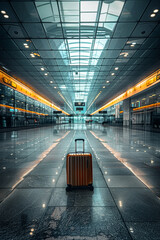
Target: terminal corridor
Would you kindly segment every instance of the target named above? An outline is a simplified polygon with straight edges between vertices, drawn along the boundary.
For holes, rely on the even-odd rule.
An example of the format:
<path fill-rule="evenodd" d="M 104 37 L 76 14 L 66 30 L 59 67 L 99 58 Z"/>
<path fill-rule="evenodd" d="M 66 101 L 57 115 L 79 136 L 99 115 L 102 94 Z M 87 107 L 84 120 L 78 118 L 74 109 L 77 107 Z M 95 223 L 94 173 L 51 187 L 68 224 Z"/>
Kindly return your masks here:
<path fill-rule="evenodd" d="M 1 148 L 0 155 L 0 239 L 11 240 L 42 239 L 87 240 L 101 240 L 109 239 L 114 240 L 131 239 L 156 240 L 160 239 L 160 235 L 159 231 L 160 225 L 160 177 L 159 173 L 160 167 L 160 145 L 158 133 L 149 132 L 113 126 L 104 127 L 97 124 L 65 124 L 55 126 L 45 127 L 0 133 Z M 93 192 L 88 189 L 74 189 L 70 192 L 66 192 L 66 153 L 75 151 L 75 138 L 85 138 L 85 152 L 91 152 L 93 159 L 93 182 L 94 190 Z M 81 150 L 81 144 L 79 144 L 77 149 Z"/>

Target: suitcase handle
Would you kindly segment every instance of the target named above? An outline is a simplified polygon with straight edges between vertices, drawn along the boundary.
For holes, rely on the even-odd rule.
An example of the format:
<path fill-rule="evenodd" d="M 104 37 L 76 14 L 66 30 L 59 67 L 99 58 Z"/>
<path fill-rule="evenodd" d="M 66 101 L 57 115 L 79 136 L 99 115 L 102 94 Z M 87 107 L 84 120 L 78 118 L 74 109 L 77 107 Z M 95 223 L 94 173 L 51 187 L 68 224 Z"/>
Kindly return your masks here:
<path fill-rule="evenodd" d="M 83 141 L 83 154 L 84 152 L 84 139 L 75 139 L 75 151 L 77 154 L 77 141 Z"/>

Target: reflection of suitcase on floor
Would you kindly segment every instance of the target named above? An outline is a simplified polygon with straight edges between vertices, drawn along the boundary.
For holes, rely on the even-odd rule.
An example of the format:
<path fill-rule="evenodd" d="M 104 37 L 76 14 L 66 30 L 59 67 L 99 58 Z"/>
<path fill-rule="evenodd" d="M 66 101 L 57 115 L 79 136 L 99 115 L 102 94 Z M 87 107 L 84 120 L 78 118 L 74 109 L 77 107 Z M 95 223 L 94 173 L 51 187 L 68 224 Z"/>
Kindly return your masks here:
<path fill-rule="evenodd" d="M 91 153 L 85 153 L 84 150 L 84 139 L 75 139 L 75 153 L 70 153 L 67 155 L 66 166 L 67 181 L 67 185 L 68 185 L 66 189 L 67 191 L 71 190 L 72 187 L 82 187 L 86 186 L 89 187 L 93 192 L 93 188 L 92 184 L 93 182 L 92 163 L 92 157 Z M 77 141 L 83 141 L 83 152 L 77 152 Z"/>

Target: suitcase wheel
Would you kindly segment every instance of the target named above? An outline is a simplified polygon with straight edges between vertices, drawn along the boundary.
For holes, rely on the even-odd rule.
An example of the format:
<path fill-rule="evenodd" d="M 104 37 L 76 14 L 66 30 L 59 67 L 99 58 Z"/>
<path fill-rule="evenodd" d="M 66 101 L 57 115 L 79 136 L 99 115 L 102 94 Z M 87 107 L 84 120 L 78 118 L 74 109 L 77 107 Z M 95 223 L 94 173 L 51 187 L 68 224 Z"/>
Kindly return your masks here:
<path fill-rule="evenodd" d="M 69 184 L 66 188 L 67 193 L 68 192 L 72 190 L 71 186 Z"/>
<path fill-rule="evenodd" d="M 93 185 L 89 185 L 89 188 L 92 192 L 94 189 Z"/>

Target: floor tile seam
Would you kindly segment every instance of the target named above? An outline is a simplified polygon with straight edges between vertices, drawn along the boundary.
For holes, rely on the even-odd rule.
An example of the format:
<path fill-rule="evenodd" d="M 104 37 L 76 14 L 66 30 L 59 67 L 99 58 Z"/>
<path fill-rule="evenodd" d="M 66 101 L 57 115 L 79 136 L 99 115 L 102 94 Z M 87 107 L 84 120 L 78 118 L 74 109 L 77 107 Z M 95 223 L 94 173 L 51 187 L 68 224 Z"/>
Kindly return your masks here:
<path fill-rule="evenodd" d="M 4 200 L 10 196 L 15 189 L 18 189 L 18 186 L 23 182 L 25 178 L 22 178 L 24 179 L 20 182 L 18 184 L 14 189 L 12 187 L 12 191 L 7 195 L 5 199 L 1 200 L 3 201 L 1 202 L 0 201 L 0 206 L 1 204 L 2 203 L 3 203 Z M 35 168 L 40 164 L 39 162 Z M 25 176 L 24 177 L 28 176 L 28 174 Z M 56 146 L 53 148 L 56 148 L 57 144 Z M 34 170 L 33 168 L 31 172 Z M 66 137 L 69 135 L 67 133 L 67 136 Z M 65 138 L 61 139 L 64 140 Z M 59 143 L 62 141 L 58 142 Z M 43 152 L 40 154 L 41 155 Z M 42 162 L 44 159 L 41 161 Z M 69 131 L 69 133 L 70 133 L 70 132 Z M 51 148 L 51 150 L 52 150 L 52 149 Z M 62 171 L 62 170 L 61 169 L 61 171 Z M 30 173 L 29 172 L 29 174 L 30 174 Z M 59 173 L 59 175 L 60 175 L 60 174 Z"/>
<path fill-rule="evenodd" d="M 95 208 L 104 208 L 102 207 L 107 208 L 111 208 L 115 209 L 118 207 L 111 205 L 113 206 L 83 206 L 85 205 L 81 206 L 77 206 L 71 205 L 72 206 L 67 205 L 61 206 L 63 205 L 59 206 L 58 205 L 54 206 L 50 206 L 50 205 L 46 208 L 60 207 L 64 208 L 64 207 L 68 209 L 69 208 L 70 208 L 74 209 L 75 207 L 78 208 L 82 208 L 86 209 L 87 208 L 92 208 L 90 209 Z M 122 219 L 118 219 L 121 221 L 122 221 Z"/>
<path fill-rule="evenodd" d="M 59 207 L 74 208 L 83 208 L 81 207 L 88 208 L 115 208 L 116 210 L 116 206 L 112 205 L 96 205 L 92 204 L 92 206 L 88 205 L 81 205 L 77 204 L 79 205 L 74 204 L 72 205 L 73 204 L 69 205 L 64 205 L 66 204 L 62 205 L 53 205 L 49 204 L 48 207 Z M 122 219 L 118 219 L 122 222 L 124 221 Z"/>
<path fill-rule="evenodd" d="M 17 190 L 24 189 L 28 190 L 33 189 L 51 189 L 56 187 L 53 186 L 51 187 L 17 187 L 16 190 L 19 189 Z"/>
<path fill-rule="evenodd" d="M 143 184 L 144 184 L 144 186 L 150 190 L 150 188 L 142 181 L 140 181 L 142 180 L 138 178 L 139 181 Z M 95 139 L 95 141 L 97 141 L 101 143 L 103 145 L 100 141 L 101 140 L 97 139 L 94 135 Z M 93 136 L 93 134 L 89 132 L 90 136 Z M 134 172 L 133 175 L 135 175 Z M 120 162 L 119 159 L 118 161 Z M 121 164 L 123 164 L 122 162 Z M 139 176 L 141 176 L 140 174 Z M 137 174 L 137 176 L 138 176 L 138 175 Z"/>
<path fill-rule="evenodd" d="M 123 223 L 124 223 L 124 225 L 131 239 L 133 239 L 131 234 L 128 228 L 127 227 L 126 223 L 125 222 L 125 218 L 124 220 L 123 216 L 120 211 L 116 202 L 110 189 L 107 183 L 106 184 L 107 186 L 110 194 L 111 194 L 112 199 L 115 204 L 117 210 L 121 218 Z M 99 163 L 98 166 L 101 171 L 103 176 L 104 177 L 103 173 L 100 167 L 99 167 Z M 95 137 L 94 136 L 89 132 L 91 137 Z M 88 141 L 88 142 L 90 145 L 91 147 L 90 141 L 89 143 L 89 139 L 87 136 Z M 95 155 L 95 159 L 97 160 L 97 158 L 95 154 L 93 155 Z M 96 139 L 97 141 L 99 140 L 97 139 Z M 85 134 L 87 135 L 87 133 Z M 98 161 L 97 162 L 98 164 Z M 105 181 L 105 178 L 104 179 Z"/>
<path fill-rule="evenodd" d="M 39 230 L 39 228 L 41 225 L 43 219 L 46 213 L 49 206 L 48 206 L 51 199 L 52 195 L 54 192 L 55 188 L 53 188 L 50 194 L 50 197 L 48 199 L 46 206 L 47 206 L 39 221 L 36 232 L 34 233 L 37 234 Z M 59 179 L 62 172 L 62 168 L 63 169 L 62 167 L 61 171 L 58 176 L 57 181 L 57 183 Z M 73 140 L 75 134 L 73 132 L 72 137 Z M 69 146 L 68 145 L 68 150 L 72 141 L 71 139 Z M 63 140 L 66 138 L 62 139 Z M 65 160 L 64 163 L 65 165 Z"/>
<path fill-rule="evenodd" d="M 43 160 L 43 161 L 40 162 L 36 167 L 41 163 L 46 160 L 46 158 L 50 155 L 52 151 L 56 152 L 58 147 L 60 148 L 59 144 L 60 145 L 62 145 L 62 141 L 66 139 L 64 137 L 61 141 L 57 142 L 57 145 L 52 149 L 51 150 L 46 156 Z M 65 136 L 68 137 L 68 136 L 69 135 Z M 62 155 L 61 157 L 63 157 Z"/>
<path fill-rule="evenodd" d="M 152 221 L 154 220 L 148 221 L 149 220 L 145 221 L 139 220 L 138 221 L 136 220 L 134 221 L 124 221 L 127 223 L 159 223 L 160 225 L 160 220 L 156 220 Z"/>

